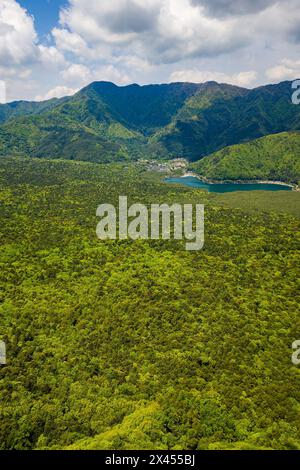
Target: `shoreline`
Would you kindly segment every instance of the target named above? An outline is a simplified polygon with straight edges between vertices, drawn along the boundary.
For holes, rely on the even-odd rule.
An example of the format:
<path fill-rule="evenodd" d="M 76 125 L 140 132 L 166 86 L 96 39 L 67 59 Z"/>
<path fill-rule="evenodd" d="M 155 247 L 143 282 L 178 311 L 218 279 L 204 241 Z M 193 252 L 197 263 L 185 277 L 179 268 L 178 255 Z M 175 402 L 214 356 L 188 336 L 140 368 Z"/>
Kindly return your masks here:
<path fill-rule="evenodd" d="M 182 178 L 193 177 L 198 179 L 208 184 L 269 184 L 285 186 L 292 188 L 293 191 L 300 191 L 300 187 L 298 185 L 291 183 L 286 183 L 281 181 L 261 180 L 221 180 L 223 181 L 217 180 L 211 180 L 203 176 L 197 174 L 193 172 L 186 172 L 181 176 L 180 177 Z"/>

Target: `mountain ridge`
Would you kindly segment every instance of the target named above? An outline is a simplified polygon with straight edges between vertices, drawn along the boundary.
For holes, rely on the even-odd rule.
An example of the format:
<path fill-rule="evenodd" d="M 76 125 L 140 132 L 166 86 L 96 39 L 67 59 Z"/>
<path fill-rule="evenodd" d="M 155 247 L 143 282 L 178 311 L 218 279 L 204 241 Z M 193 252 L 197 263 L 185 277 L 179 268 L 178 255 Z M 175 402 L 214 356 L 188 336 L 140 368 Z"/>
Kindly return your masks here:
<path fill-rule="evenodd" d="M 291 82 L 282 82 L 278 84 L 258 87 L 251 90 L 231 85 L 208 82 L 199 84 L 180 82 L 165 84 L 118 86 L 111 82 L 93 82 L 72 96 L 41 102 L 16 102 L 0 106 L 0 155 L 9 155 L 32 156 L 42 158 L 58 158 L 104 162 L 124 160 L 134 160 L 146 156 L 152 158 L 173 158 L 179 156 L 196 161 L 227 146 L 242 143 L 270 134 L 288 131 L 300 130 L 300 108 L 292 104 L 291 99 L 292 93 Z"/>

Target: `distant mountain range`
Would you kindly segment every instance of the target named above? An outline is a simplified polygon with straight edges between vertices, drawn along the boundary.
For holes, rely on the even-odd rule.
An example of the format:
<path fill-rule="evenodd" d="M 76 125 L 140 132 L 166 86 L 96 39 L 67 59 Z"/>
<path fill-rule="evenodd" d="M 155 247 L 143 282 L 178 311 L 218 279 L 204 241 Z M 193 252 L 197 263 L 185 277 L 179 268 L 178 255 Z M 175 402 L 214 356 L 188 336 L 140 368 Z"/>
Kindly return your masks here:
<path fill-rule="evenodd" d="M 210 82 L 202 84 L 180 83 L 140 86 L 135 84 L 130 86 L 120 87 L 108 82 L 95 82 L 78 92 L 74 96 L 37 103 L 23 101 L 0 105 L 0 155 L 11 155 L 30 156 L 42 158 L 58 158 L 102 162 L 142 158 L 163 158 L 184 157 L 192 161 L 196 161 L 225 147 L 250 141 L 266 135 L 300 130 L 300 106 L 293 105 L 291 101 L 291 82 L 265 86 L 250 90 L 229 85 Z"/>

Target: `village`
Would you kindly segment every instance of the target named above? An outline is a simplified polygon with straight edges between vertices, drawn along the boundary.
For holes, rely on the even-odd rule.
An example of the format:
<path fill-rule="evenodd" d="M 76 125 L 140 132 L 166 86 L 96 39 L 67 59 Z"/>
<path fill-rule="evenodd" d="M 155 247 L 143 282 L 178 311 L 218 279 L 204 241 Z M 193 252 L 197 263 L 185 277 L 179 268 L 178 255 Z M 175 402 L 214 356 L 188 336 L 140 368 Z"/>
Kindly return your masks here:
<path fill-rule="evenodd" d="M 186 159 L 182 158 L 177 158 L 171 161 L 161 162 L 154 160 L 148 160 L 142 159 L 138 161 L 139 164 L 144 166 L 144 168 L 148 171 L 164 173 L 173 173 L 180 170 L 185 170 L 188 166 L 189 162 Z"/>

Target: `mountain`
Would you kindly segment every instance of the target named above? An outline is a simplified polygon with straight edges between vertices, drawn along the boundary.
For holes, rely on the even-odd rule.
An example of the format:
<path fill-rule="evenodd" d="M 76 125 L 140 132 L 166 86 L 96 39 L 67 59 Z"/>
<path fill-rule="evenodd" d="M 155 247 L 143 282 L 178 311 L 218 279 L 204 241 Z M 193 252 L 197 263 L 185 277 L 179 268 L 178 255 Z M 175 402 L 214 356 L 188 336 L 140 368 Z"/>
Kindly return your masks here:
<path fill-rule="evenodd" d="M 278 180 L 285 182 L 292 182 L 296 183 L 300 182 L 300 132 L 286 133 L 271 135 L 243 144 L 227 147 L 211 155 L 190 166 L 199 174 L 213 180 L 248 180 L 255 179 Z"/>
<path fill-rule="evenodd" d="M 159 139 L 162 144 L 170 152 L 174 151 L 192 160 L 197 160 L 215 151 L 227 146 L 247 141 L 270 134 L 300 129 L 300 107 L 292 104 L 291 99 L 291 82 L 284 82 L 277 85 L 270 85 L 241 93 L 228 99 L 220 98 L 215 99 L 206 106 L 200 106 L 198 110 L 194 104 L 197 99 L 193 98 L 185 107 L 193 105 L 195 112 L 193 116 L 177 116 L 169 129 L 165 129 Z"/>
<path fill-rule="evenodd" d="M 270 134 L 300 130 L 300 107 L 293 105 L 291 101 L 291 81 L 249 90 L 229 85 L 209 82 L 203 84 L 179 83 L 140 86 L 135 84 L 123 87 L 117 86 L 109 82 L 94 82 L 71 97 L 39 103 L 18 102 L 0 106 L 0 155 L 11 155 L 32 156 L 42 158 L 58 158 L 104 162 L 144 157 L 153 158 L 170 158 L 180 156 L 195 161 L 227 146 L 244 142 Z"/>
<path fill-rule="evenodd" d="M 67 99 L 67 98 L 58 99 L 54 97 L 53 99 L 42 102 L 17 101 L 2 105 L 0 105 L 0 123 L 3 123 L 11 119 L 21 116 L 34 115 L 39 114 L 54 107 L 59 103 Z"/>

